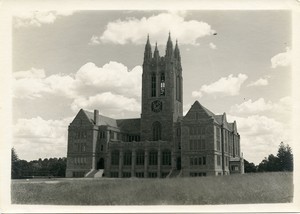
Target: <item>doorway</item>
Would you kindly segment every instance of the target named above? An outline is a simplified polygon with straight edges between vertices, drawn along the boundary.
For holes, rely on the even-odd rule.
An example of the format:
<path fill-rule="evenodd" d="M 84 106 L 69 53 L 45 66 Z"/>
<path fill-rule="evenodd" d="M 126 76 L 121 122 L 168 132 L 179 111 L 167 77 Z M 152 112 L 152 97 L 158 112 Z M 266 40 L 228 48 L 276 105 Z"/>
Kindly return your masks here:
<path fill-rule="evenodd" d="M 104 159 L 102 158 L 100 158 L 97 164 L 97 169 L 104 169 Z"/>

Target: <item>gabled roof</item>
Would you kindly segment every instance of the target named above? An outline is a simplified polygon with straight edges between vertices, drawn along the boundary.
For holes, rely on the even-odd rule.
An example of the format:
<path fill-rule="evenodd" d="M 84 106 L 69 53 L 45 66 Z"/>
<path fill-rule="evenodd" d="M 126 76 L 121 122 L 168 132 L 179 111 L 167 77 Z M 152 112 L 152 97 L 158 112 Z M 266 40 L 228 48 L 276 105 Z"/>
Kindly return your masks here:
<path fill-rule="evenodd" d="M 117 124 L 116 120 L 112 118 L 104 116 L 99 114 L 99 120 L 98 124 L 95 125 L 107 125 L 112 127 L 116 127 L 116 128 L 118 127 Z M 92 112 L 88 112 L 90 111 L 83 110 L 84 112 L 90 120 L 91 122 L 95 124 L 94 117 L 94 113 Z"/>
<path fill-rule="evenodd" d="M 123 132 L 135 134 L 140 133 L 140 118 L 126 119 L 115 119 L 101 115 L 102 114 L 99 114 L 99 118 L 98 126 L 105 125 L 117 128 L 119 128 L 121 132 Z M 94 114 L 95 113 L 84 110 L 83 111 L 86 115 L 90 121 L 91 123 L 95 123 L 94 118 Z"/>
<path fill-rule="evenodd" d="M 199 101 L 195 101 L 194 103 L 188 112 L 193 108 L 195 108 L 195 106 L 197 106 L 203 109 L 206 114 L 214 119 L 214 123 L 215 122 L 220 125 L 222 125 L 226 128 L 231 131 L 235 131 L 236 134 L 237 132 L 235 120 L 234 123 L 229 123 L 227 122 L 226 113 L 224 113 L 221 115 L 216 115 L 201 104 L 200 105 Z"/>

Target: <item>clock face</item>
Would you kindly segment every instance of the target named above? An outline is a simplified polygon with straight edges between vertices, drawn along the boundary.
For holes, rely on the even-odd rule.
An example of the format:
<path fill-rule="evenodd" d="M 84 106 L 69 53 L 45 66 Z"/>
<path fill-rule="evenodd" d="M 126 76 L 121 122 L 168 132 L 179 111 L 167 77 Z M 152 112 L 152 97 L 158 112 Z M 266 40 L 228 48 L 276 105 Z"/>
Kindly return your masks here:
<path fill-rule="evenodd" d="M 151 107 L 153 112 L 160 112 L 162 109 L 162 102 L 158 100 L 156 100 L 152 102 Z"/>

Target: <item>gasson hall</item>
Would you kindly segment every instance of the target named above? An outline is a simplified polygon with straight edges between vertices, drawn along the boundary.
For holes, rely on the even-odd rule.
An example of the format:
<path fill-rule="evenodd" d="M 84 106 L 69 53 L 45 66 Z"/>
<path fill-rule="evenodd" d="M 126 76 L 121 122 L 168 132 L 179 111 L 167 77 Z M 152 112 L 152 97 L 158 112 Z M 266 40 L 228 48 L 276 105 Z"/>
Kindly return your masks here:
<path fill-rule="evenodd" d="M 216 115 L 196 100 L 184 117 L 183 115 L 183 83 L 180 51 L 177 42 L 174 49 L 170 34 L 166 46 L 165 56 L 161 56 L 156 46 L 153 52 L 148 38 L 145 46 L 142 79 L 142 95 L 141 118 L 127 119 L 115 119 L 99 114 L 98 110 L 91 112 L 81 109 L 70 124 L 68 128 L 68 140 L 66 177 L 100 177 L 123 178 L 133 177 L 142 178 L 156 178 L 210 176 L 226 175 L 244 172 L 244 163 L 240 148 L 240 136 L 237 130 L 236 122 L 231 123 L 227 122 L 226 114 Z"/>

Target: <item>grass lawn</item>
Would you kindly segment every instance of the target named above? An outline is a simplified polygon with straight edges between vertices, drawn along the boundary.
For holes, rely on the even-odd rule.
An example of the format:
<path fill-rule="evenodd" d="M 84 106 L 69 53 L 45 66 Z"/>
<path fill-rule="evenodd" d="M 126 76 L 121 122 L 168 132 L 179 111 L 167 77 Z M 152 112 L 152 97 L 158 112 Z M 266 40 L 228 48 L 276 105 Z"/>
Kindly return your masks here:
<path fill-rule="evenodd" d="M 139 179 L 135 178 L 125 179 L 111 179 L 107 178 L 99 179 L 75 179 L 13 180 L 11 187 L 12 203 L 17 204 L 73 205 L 193 205 L 216 204 L 234 204 L 257 203 L 283 203 L 292 202 L 293 198 L 293 173 L 277 172 L 275 173 L 261 173 L 238 175 L 211 177 L 176 178 L 170 179 Z"/>

